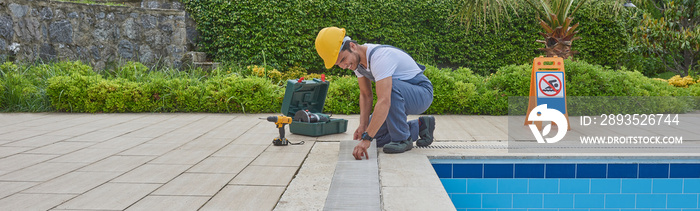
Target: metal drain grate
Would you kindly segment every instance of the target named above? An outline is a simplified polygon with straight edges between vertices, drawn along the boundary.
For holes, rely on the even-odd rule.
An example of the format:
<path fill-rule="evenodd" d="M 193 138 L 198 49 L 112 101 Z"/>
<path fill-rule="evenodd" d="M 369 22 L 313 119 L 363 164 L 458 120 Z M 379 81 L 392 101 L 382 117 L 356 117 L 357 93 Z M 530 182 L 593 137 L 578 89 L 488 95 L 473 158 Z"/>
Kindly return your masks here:
<path fill-rule="evenodd" d="M 432 149 L 508 149 L 508 146 L 504 145 L 487 144 L 473 145 L 457 145 L 449 144 L 451 145 L 435 144 L 431 144 L 433 145 L 425 146 L 418 146 L 415 148 Z"/>
<path fill-rule="evenodd" d="M 531 146 L 525 146 L 521 145 L 513 146 L 508 145 L 486 144 L 468 144 L 435 144 L 435 143 L 429 146 L 415 146 L 415 148 L 428 149 L 677 149 L 681 148 L 683 149 L 694 148 L 700 149 L 700 146 L 634 146 L 579 146 L 581 145 L 573 146 L 552 146 L 542 145 L 534 146 L 534 144 Z"/>

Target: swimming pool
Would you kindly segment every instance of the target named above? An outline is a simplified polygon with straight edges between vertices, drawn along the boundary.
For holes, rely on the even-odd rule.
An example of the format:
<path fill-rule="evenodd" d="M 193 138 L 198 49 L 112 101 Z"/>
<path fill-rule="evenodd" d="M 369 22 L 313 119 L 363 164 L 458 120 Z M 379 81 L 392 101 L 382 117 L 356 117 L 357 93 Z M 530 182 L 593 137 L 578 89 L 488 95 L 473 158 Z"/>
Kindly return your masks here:
<path fill-rule="evenodd" d="M 700 211 L 698 207 L 700 194 L 700 160 L 696 159 L 455 159 L 431 159 L 431 163 L 457 210 L 520 211 L 545 211 L 563 210 L 590 211 L 598 210 L 617 211 L 635 210 L 640 211 L 668 210 L 687 211 Z"/>

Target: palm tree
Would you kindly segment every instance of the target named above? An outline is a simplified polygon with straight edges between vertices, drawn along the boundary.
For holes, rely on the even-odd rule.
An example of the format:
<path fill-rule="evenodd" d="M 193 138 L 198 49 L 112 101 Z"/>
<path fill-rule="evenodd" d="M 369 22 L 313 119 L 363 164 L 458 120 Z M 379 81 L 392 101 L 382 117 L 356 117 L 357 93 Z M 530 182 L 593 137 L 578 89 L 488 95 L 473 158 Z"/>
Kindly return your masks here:
<path fill-rule="evenodd" d="M 539 49 L 546 52 L 547 57 L 556 56 L 561 57 L 566 59 L 571 57 L 578 52 L 571 49 L 572 42 L 581 38 L 576 36 L 578 23 L 571 25 L 574 13 L 588 0 L 579 0 L 572 11 L 574 0 L 461 0 L 463 1 L 455 16 L 469 27 L 472 20 L 493 22 L 498 26 L 501 16 L 508 17 L 508 8 L 510 8 L 517 14 L 515 7 L 524 1 L 531 8 L 537 12 L 539 22 L 545 32 L 539 32 L 545 39 L 535 41 L 546 45 Z M 627 0 L 616 0 L 621 2 L 618 7 L 611 11 L 617 13 L 622 9 L 622 3 Z M 634 0 L 635 3 L 642 4 L 644 0 Z"/>
<path fill-rule="evenodd" d="M 540 24 L 546 33 L 540 32 L 538 33 L 546 39 L 535 41 L 537 42 L 545 44 L 545 48 L 538 49 L 545 51 L 547 57 L 557 56 L 566 59 L 579 52 L 571 50 L 572 42 L 582 38 L 574 36 L 579 32 L 574 30 L 580 25 L 577 23 L 572 26 L 570 25 L 573 19 L 573 15 L 586 0 L 580 0 L 574 10 L 570 14 L 569 11 L 573 3 L 573 0 L 551 0 L 548 2 L 541 0 L 537 2 L 532 2 L 535 0 L 525 0 L 532 8 L 535 8 L 540 17 L 539 20 Z M 543 21 L 542 17 L 546 18 Z"/>

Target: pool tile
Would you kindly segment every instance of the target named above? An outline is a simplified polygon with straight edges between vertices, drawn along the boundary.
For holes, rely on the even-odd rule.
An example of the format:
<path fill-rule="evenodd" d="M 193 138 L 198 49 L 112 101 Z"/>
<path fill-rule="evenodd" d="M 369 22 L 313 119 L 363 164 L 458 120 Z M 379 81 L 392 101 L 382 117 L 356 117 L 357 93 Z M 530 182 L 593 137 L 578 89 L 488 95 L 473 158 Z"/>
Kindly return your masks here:
<path fill-rule="evenodd" d="M 528 186 L 529 193 L 558 193 L 559 189 L 559 181 L 556 179 L 529 179 L 529 188 Z"/>
<path fill-rule="evenodd" d="M 574 207 L 577 208 L 604 208 L 604 200 L 605 202 L 604 194 L 574 194 Z"/>
<path fill-rule="evenodd" d="M 503 209 L 498 209 L 498 211 L 529 211 L 526 209 L 514 209 L 507 208 Z"/>
<path fill-rule="evenodd" d="M 639 178 L 669 178 L 669 164 L 639 164 Z"/>
<path fill-rule="evenodd" d="M 514 176 L 513 172 L 514 164 L 484 164 L 484 171 L 483 169 L 484 174 L 484 178 L 513 178 Z"/>
<path fill-rule="evenodd" d="M 608 164 L 608 174 L 607 178 L 637 178 L 638 176 L 638 168 L 637 170 L 638 165 L 636 164 Z"/>
<path fill-rule="evenodd" d="M 670 164 L 670 177 L 673 178 L 700 178 L 700 164 Z"/>
<path fill-rule="evenodd" d="M 543 194 L 513 194 L 513 208 L 543 208 Z"/>
<path fill-rule="evenodd" d="M 652 185 L 652 180 L 650 179 L 621 179 L 621 193 L 651 193 Z"/>
<path fill-rule="evenodd" d="M 467 179 L 467 193 L 497 193 L 497 179 Z"/>
<path fill-rule="evenodd" d="M 575 178 L 575 164 L 546 164 L 545 167 L 545 172 L 546 178 Z"/>
<path fill-rule="evenodd" d="M 637 208 L 665 208 L 666 206 L 666 194 L 637 194 L 637 199 L 636 204 Z"/>
<path fill-rule="evenodd" d="M 483 164 L 454 164 L 453 167 L 453 178 L 482 178 L 483 174 L 482 175 L 483 169 Z"/>
<path fill-rule="evenodd" d="M 515 164 L 515 178 L 544 178 L 544 164 Z"/>
<path fill-rule="evenodd" d="M 620 193 L 621 181 L 620 179 L 591 179 L 590 184 L 590 192 L 593 193 Z"/>
<path fill-rule="evenodd" d="M 576 174 L 576 178 L 606 178 L 606 176 L 607 164 L 577 164 Z"/>
<path fill-rule="evenodd" d="M 434 169 L 436 172 L 439 178 L 452 178 L 452 164 L 432 164 Z"/>
<path fill-rule="evenodd" d="M 544 202 L 544 208 L 573 208 L 574 200 L 574 195 L 572 194 L 543 194 Z"/>
<path fill-rule="evenodd" d="M 498 179 L 498 193 L 527 193 L 528 191 L 528 179 Z"/>
<path fill-rule="evenodd" d="M 635 194 L 605 194 L 605 208 L 635 208 L 635 201 L 636 199 Z"/>
<path fill-rule="evenodd" d="M 440 180 L 447 193 L 466 193 L 467 181 L 466 179 L 462 179 L 458 178 L 457 179 L 449 178 L 442 178 Z"/>
<path fill-rule="evenodd" d="M 683 193 L 700 193 L 700 179 L 684 179 L 684 186 Z"/>
<path fill-rule="evenodd" d="M 590 180 L 588 179 L 560 179 L 559 189 L 559 193 L 589 193 L 589 184 Z"/>
<path fill-rule="evenodd" d="M 652 182 L 652 193 L 682 193 L 683 183 L 683 179 L 653 179 Z"/>
<path fill-rule="evenodd" d="M 482 197 L 482 208 L 511 208 L 512 206 L 512 194 L 483 194 Z"/>
<path fill-rule="evenodd" d="M 667 208 L 698 208 L 698 194 L 668 194 L 667 197 Z"/>
<path fill-rule="evenodd" d="M 452 201 L 456 208 L 462 209 L 467 208 L 481 208 L 481 194 L 453 194 L 452 197 Z"/>

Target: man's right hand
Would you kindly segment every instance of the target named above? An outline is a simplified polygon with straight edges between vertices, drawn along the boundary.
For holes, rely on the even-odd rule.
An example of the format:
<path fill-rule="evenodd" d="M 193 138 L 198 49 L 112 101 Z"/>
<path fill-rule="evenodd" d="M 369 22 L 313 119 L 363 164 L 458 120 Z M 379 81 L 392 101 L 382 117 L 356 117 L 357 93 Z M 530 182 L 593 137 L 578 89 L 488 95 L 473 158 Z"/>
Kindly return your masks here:
<path fill-rule="evenodd" d="M 367 126 L 363 126 L 362 125 L 358 126 L 358 127 L 354 133 L 353 138 L 353 140 L 360 140 L 362 135 L 366 130 Z"/>

